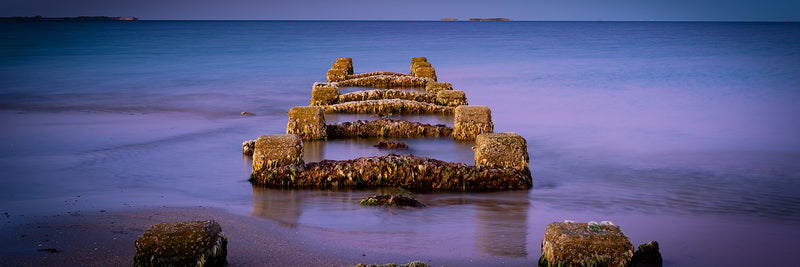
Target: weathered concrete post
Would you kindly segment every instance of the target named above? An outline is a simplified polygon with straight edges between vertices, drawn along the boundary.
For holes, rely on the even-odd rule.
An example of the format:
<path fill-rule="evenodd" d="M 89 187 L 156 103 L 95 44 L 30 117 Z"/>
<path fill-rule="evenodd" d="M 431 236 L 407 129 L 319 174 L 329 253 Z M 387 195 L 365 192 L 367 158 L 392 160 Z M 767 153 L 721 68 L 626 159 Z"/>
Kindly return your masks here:
<path fill-rule="evenodd" d="M 446 90 L 453 90 L 451 83 L 447 82 L 428 82 L 426 85 L 426 93 L 438 93 L 439 91 Z"/>
<path fill-rule="evenodd" d="M 145 231 L 135 242 L 135 249 L 134 266 L 223 266 L 227 263 L 226 259 L 227 253 L 227 238 L 221 234 L 222 229 L 218 223 L 212 220 L 205 221 L 193 221 L 155 224 Z"/>
<path fill-rule="evenodd" d="M 464 106 L 459 106 L 455 108 L 453 139 L 461 141 L 470 141 L 475 139 L 479 134 L 486 133 L 493 133 L 493 123 L 491 117 L 491 111 L 488 107 L 480 105 L 466 105 Z"/>
<path fill-rule="evenodd" d="M 334 66 L 340 66 L 336 68 L 342 68 L 343 66 L 346 71 L 346 74 L 351 75 L 355 74 L 354 73 L 353 64 L 352 58 L 347 57 L 349 58 L 337 58 L 336 63 L 334 63 Z"/>
<path fill-rule="evenodd" d="M 338 82 L 346 80 L 346 74 L 347 76 L 346 70 L 342 69 L 329 69 L 327 73 L 327 82 Z"/>
<path fill-rule="evenodd" d="M 261 135 L 256 141 L 253 156 L 253 161 L 252 165 L 254 173 L 264 169 L 293 164 L 300 164 L 304 163 L 303 156 L 303 145 L 302 141 L 297 135 L 291 134 L 277 135 Z"/>
<path fill-rule="evenodd" d="M 312 88 L 312 97 L 310 102 L 310 106 L 330 105 L 338 103 L 338 98 L 340 94 L 338 87 L 335 83 L 325 83 L 315 82 Z"/>
<path fill-rule="evenodd" d="M 323 108 L 318 106 L 305 106 L 301 107 L 294 107 L 289 110 L 289 118 L 286 134 L 296 134 L 303 140 L 319 140 L 327 138 L 326 125 Z"/>
<path fill-rule="evenodd" d="M 486 166 L 496 168 L 513 168 L 525 172 L 529 172 L 529 155 L 527 151 L 527 144 L 525 139 L 521 136 L 512 132 L 506 133 L 485 133 L 478 135 L 475 141 L 476 144 L 474 148 L 475 166 Z"/>
<path fill-rule="evenodd" d="M 463 91 L 455 90 L 443 90 L 438 92 L 435 101 L 436 104 L 448 106 L 453 106 L 468 105 L 467 99 L 465 94 Z"/>
<path fill-rule="evenodd" d="M 570 221 L 552 223 L 547 226 L 541 248 L 541 256 L 538 266 L 628 266 L 634 253 L 633 246 L 626 236 L 622 233 L 619 227 L 607 222 L 598 223 L 594 222 L 584 223 L 578 223 Z"/>

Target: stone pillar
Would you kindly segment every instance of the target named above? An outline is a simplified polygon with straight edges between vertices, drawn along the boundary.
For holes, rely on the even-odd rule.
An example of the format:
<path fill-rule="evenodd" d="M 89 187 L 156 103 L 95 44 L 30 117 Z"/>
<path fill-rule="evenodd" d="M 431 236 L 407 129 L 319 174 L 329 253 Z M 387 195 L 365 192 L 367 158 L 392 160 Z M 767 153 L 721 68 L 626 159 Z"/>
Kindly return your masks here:
<path fill-rule="evenodd" d="M 417 67 L 419 68 L 415 68 L 413 73 L 412 74 L 413 76 L 432 79 L 433 81 L 437 81 L 437 78 L 434 67 Z"/>
<path fill-rule="evenodd" d="M 414 63 L 421 62 L 427 62 L 427 58 L 425 57 L 412 57 L 411 62 L 413 66 Z"/>
<path fill-rule="evenodd" d="M 291 134 L 284 134 L 282 135 L 261 135 L 256 141 L 253 156 L 253 172 L 257 172 L 267 168 L 271 168 L 276 167 L 293 164 L 303 164 L 303 145 L 302 141 L 297 135 Z"/>
<path fill-rule="evenodd" d="M 468 105 L 466 106 L 459 106 L 455 108 L 453 139 L 460 141 L 470 141 L 475 139 L 479 134 L 486 133 L 493 133 L 493 123 L 491 117 L 491 111 L 488 107 L 480 105 Z"/>
<path fill-rule="evenodd" d="M 330 69 L 327 73 L 327 82 L 338 82 L 346 80 L 346 74 L 347 76 L 346 70 L 342 69 Z"/>
<path fill-rule="evenodd" d="M 453 106 L 468 105 L 466 97 L 464 91 L 452 90 L 444 90 L 438 92 L 435 101 L 436 104 L 447 106 Z"/>
<path fill-rule="evenodd" d="M 416 69 L 423 67 L 432 67 L 432 65 L 428 62 L 412 62 L 410 69 L 412 75 L 415 73 Z"/>
<path fill-rule="evenodd" d="M 303 140 L 318 140 L 327 138 L 325 117 L 323 108 L 318 106 L 305 106 L 301 107 L 294 107 L 289 110 L 289 118 L 286 134 L 296 134 Z"/>
<path fill-rule="evenodd" d="M 447 90 L 453 90 L 451 83 L 447 82 L 428 82 L 426 85 L 426 93 L 432 93 L 434 94 L 440 92 L 438 91 Z"/>
<path fill-rule="evenodd" d="M 516 133 L 511 132 L 507 133 L 485 133 L 478 135 L 475 141 L 476 143 L 474 148 L 475 166 L 485 166 L 497 168 L 513 168 L 524 172 L 529 170 L 529 155 L 527 151 L 527 147 L 526 140 Z"/>
<path fill-rule="evenodd" d="M 599 224 L 595 222 L 583 223 L 578 223 L 570 221 L 552 223 L 547 226 L 541 247 L 541 256 L 538 266 L 628 266 L 634 253 L 632 244 L 622 232 L 619 227 L 607 222 Z"/>
<path fill-rule="evenodd" d="M 135 249 L 134 266 L 223 266 L 227 263 L 226 259 L 227 253 L 227 238 L 221 234 L 222 229 L 218 223 L 212 220 L 205 221 L 193 221 L 155 224 L 145 231 L 135 242 Z"/>
<path fill-rule="evenodd" d="M 314 106 L 329 105 L 338 103 L 338 97 L 340 93 L 338 89 L 338 85 L 334 83 L 322 83 L 318 82 L 313 84 L 312 91 L 312 97 L 310 102 L 310 106 Z"/>
<path fill-rule="evenodd" d="M 338 68 L 344 67 L 346 74 L 351 75 L 355 74 L 354 73 L 352 58 L 337 58 L 336 63 L 334 63 L 334 66 L 339 66 Z M 332 69 L 334 68 L 333 66 Z"/>

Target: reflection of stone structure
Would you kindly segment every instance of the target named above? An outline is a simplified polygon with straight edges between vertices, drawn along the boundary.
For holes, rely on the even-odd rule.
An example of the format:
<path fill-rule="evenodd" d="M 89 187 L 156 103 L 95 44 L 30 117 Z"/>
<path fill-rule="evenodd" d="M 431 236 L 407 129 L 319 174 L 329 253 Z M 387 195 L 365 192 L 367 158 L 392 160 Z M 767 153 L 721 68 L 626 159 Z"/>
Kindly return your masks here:
<path fill-rule="evenodd" d="M 634 253 L 632 244 L 622 232 L 619 227 L 607 222 L 600 224 L 595 222 L 583 223 L 578 223 L 570 221 L 552 223 L 547 226 L 541 247 L 542 255 L 539 261 L 539 266 L 628 266 Z"/>
<path fill-rule="evenodd" d="M 470 141 L 475 139 L 479 134 L 486 133 L 493 133 L 493 124 L 491 116 L 491 110 L 485 106 L 473 105 L 471 106 L 459 106 L 455 108 L 454 127 L 454 132 L 453 136 L 455 140 L 464 141 Z"/>
<path fill-rule="evenodd" d="M 226 259 L 227 253 L 227 238 L 221 234 L 222 229 L 218 223 L 212 220 L 206 221 L 195 221 L 168 223 L 154 224 L 148 229 L 136 240 L 135 247 L 136 253 L 134 259 L 134 266 L 223 266 L 227 263 Z"/>
<path fill-rule="evenodd" d="M 527 197 L 527 192 L 519 192 L 519 194 L 513 192 L 514 198 L 505 198 L 495 199 L 488 201 L 476 203 L 477 209 L 477 214 L 476 245 L 479 251 L 493 256 L 512 257 L 524 258 L 528 255 L 527 250 L 527 215 L 529 204 Z"/>
<path fill-rule="evenodd" d="M 527 150 L 526 140 L 515 133 L 485 133 L 477 136 L 476 141 L 476 146 L 473 148 L 475 153 L 475 164 L 479 166 L 486 166 L 502 168 L 513 168 L 522 171 L 529 171 L 529 156 Z"/>
<path fill-rule="evenodd" d="M 303 192 L 298 192 L 294 190 L 278 190 L 265 188 L 257 186 L 253 186 L 253 210 L 251 214 L 253 216 L 259 217 L 276 221 L 285 226 L 291 227 L 295 227 L 299 224 L 299 220 L 303 213 L 303 200 L 304 202 Z"/>

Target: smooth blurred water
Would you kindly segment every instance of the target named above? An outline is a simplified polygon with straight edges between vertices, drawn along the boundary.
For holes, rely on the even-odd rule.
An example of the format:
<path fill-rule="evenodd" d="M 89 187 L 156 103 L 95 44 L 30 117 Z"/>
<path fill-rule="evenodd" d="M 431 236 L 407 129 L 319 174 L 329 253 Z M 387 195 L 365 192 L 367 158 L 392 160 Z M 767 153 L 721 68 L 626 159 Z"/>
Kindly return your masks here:
<path fill-rule="evenodd" d="M 794 226 L 800 218 L 800 23 L 431 22 L 399 22 L 139 21 L 125 22 L 0 22 L 0 152 L 0 210 L 13 214 L 48 214 L 146 205 L 206 205 L 266 218 L 321 234 L 317 238 L 342 241 L 349 246 L 399 254 L 416 254 L 434 257 L 500 259 L 507 263 L 526 264 L 539 258 L 539 243 L 547 223 L 566 219 L 615 221 L 636 244 L 658 239 L 668 265 L 761 264 L 754 255 L 767 254 L 771 264 L 787 264 L 790 253 L 780 254 L 800 233 Z M 337 57 L 353 57 L 356 72 L 385 71 L 408 72 L 411 57 L 426 56 L 440 79 L 467 93 L 469 103 L 490 106 L 496 132 L 515 131 L 527 139 L 535 188 L 527 192 L 416 195 L 430 207 L 422 210 L 386 210 L 359 207 L 356 200 L 376 192 L 283 191 L 254 188 L 247 182 L 250 160 L 241 156 L 240 143 L 259 135 L 285 132 L 288 108 L 309 104 L 312 83 L 325 80 L 325 72 Z M 373 148 L 374 139 L 306 142 L 306 160 L 342 159 L 391 153 Z M 435 138 L 403 140 L 412 147 L 404 153 L 472 164 L 471 144 Z M 402 116 L 411 120 L 452 125 L 452 116 Z M 328 122 L 374 119 L 368 115 L 328 114 Z M 368 241 L 383 239 L 407 245 L 380 247 Z M 243 110 L 257 114 L 247 117 L 239 115 Z"/>

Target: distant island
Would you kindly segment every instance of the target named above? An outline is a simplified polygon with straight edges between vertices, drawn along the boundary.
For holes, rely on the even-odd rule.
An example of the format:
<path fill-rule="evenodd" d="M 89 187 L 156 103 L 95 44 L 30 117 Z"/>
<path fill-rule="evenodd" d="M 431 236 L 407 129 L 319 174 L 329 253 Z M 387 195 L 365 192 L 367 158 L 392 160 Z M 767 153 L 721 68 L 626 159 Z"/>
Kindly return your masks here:
<path fill-rule="evenodd" d="M 97 16 L 90 16 L 68 17 L 49 17 L 36 16 L 32 17 L 0 17 L 0 21 L 135 21 L 139 19 L 135 17 L 119 17 Z"/>
<path fill-rule="evenodd" d="M 470 18 L 469 21 L 511 21 L 511 19 L 505 18 Z"/>

